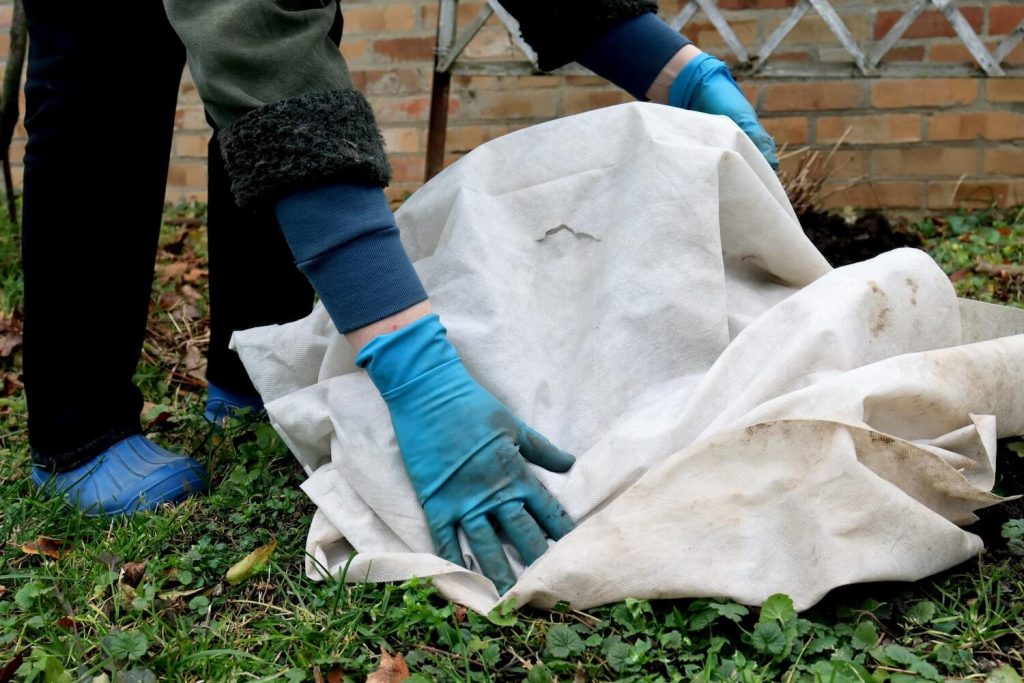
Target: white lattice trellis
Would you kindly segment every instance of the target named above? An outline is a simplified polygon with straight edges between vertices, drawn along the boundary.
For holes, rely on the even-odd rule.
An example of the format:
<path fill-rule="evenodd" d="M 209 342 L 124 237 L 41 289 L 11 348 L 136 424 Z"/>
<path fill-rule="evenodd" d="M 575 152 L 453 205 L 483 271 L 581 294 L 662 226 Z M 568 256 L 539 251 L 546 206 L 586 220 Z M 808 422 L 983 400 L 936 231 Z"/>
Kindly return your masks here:
<path fill-rule="evenodd" d="M 675 30 L 682 30 L 702 10 L 736 59 L 735 73 L 756 78 L 801 78 L 962 76 L 967 75 L 998 77 L 1021 73 L 1021 67 L 1009 67 L 1002 63 L 1024 39 L 1024 20 L 990 52 L 958 7 L 956 0 L 913 0 L 906 11 L 880 40 L 861 45 L 828 0 L 799 0 L 782 22 L 756 49 L 748 49 L 738 37 L 713 0 L 689 0 L 676 15 L 666 19 Z M 430 127 L 428 138 L 427 178 L 440 170 L 443 158 L 450 75 L 508 75 L 538 73 L 536 54 L 520 37 L 518 24 L 501 6 L 498 0 L 488 0 L 474 19 L 460 31 L 457 22 L 458 0 L 440 0 Z M 976 66 L 949 63 L 883 64 L 883 60 L 917 19 L 930 8 L 940 11 L 975 61 Z M 819 62 L 770 64 L 771 57 L 800 21 L 812 10 L 820 17 L 850 56 L 850 62 Z M 459 61 L 466 48 L 493 15 L 500 20 L 525 59 L 517 61 Z M 582 74 L 590 73 L 574 63 L 555 73 Z"/>

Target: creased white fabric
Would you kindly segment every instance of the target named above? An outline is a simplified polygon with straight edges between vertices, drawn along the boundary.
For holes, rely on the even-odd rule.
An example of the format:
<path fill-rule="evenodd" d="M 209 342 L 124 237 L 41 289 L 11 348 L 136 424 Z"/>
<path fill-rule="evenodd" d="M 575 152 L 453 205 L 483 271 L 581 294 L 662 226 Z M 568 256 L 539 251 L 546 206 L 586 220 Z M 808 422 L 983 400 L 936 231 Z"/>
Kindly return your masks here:
<path fill-rule="evenodd" d="M 544 607 L 564 599 L 581 609 L 629 597 L 725 596 L 753 605 L 780 591 L 806 609 L 833 587 L 854 582 L 917 579 L 961 562 L 981 550 L 981 541 L 956 526 L 973 520 L 972 511 L 999 501 L 992 493 L 995 438 L 1024 432 L 1024 311 L 959 301 L 943 273 L 924 252 L 906 249 L 833 271 L 803 234 L 778 180 L 745 135 L 728 120 L 651 104 L 627 104 L 546 123 L 494 140 L 471 153 L 422 188 L 397 212 L 405 246 L 469 370 L 520 417 L 579 459 L 568 475 L 536 472 L 580 526 L 525 572 L 509 596 Z M 429 532 L 402 466 L 386 407 L 363 372 L 353 367 L 353 351 L 319 306 L 306 320 L 237 333 L 233 342 L 266 402 L 271 420 L 310 475 L 303 488 L 318 507 L 308 538 L 309 576 L 346 569 L 348 580 L 380 581 L 432 575 L 445 596 L 483 612 L 499 600 L 488 579 L 433 556 Z"/>

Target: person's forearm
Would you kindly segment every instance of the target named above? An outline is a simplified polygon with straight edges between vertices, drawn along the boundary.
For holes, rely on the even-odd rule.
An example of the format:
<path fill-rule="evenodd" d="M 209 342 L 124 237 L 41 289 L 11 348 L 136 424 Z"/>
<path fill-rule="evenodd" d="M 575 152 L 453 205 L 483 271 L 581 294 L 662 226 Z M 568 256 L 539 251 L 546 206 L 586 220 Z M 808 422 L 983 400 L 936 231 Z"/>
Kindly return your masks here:
<path fill-rule="evenodd" d="M 402 328 L 423 317 L 433 312 L 429 299 L 416 304 L 395 314 L 346 333 L 345 337 L 354 348 L 357 353 L 369 342 L 377 336 L 390 333 Z"/>
<path fill-rule="evenodd" d="M 703 52 L 695 44 L 688 44 L 680 49 L 665 65 L 647 90 L 646 96 L 649 101 L 661 104 L 667 104 L 669 99 L 669 92 L 673 82 L 689 61 Z"/>

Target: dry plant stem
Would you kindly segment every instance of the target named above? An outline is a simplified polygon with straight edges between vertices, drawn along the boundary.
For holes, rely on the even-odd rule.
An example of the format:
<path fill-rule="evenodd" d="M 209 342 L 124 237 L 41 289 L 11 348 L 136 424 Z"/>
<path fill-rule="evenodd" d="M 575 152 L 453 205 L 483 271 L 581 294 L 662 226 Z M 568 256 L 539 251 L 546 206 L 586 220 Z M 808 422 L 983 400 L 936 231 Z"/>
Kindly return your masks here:
<path fill-rule="evenodd" d="M 841 166 L 835 168 L 834 163 L 835 155 L 851 131 L 849 127 L 824 157 L 819 150 L 803 148 L 790 152 L 784 147 L 779 156 L 781 161 L 793 157 L 799 157 L 795 171 L 781 175 L 783 185 L 795 211 L 801 213 L 812 210 L 820 210 L 823 200 L 831 195 L 844 190 L 862 181 L 863 177 L 855 178 L 831 190 L 827 193 L 823 193 L 824 185 Z"/>
<path fill-rule="evenodd" d="M 978 259 L 973 268 L 975 272 L 985 275 L 996 276 L 1024 276 L 1024 265 L 1010 264 L 994 264 Z"/>

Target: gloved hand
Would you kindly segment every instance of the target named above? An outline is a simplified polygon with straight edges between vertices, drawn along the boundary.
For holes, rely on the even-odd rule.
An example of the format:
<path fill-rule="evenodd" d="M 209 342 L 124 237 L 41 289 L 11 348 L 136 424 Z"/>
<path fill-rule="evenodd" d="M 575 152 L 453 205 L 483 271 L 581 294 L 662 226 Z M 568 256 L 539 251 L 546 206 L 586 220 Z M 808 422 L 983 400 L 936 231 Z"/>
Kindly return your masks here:
<path fill-rule="evenodd" d="M 554 472 L 566 472 L 576 460 L 522 422 L 470 376 L 458 356 L 436 314 L 428 315 L 394 332 L 373 338 L 357 355 L 355 364 L 365 368 L 389 407 L 396 437 L 409 477 L 423 507 L 438 555 L 464 567 L 456 529 L 461 527 L 484 574 L 494 582 L 500 594 L 506 592 L 516 581 L 498 536 L 499 532 L 509 540 L 527 565 L 547 551 L 546 535 L 558 540 L 573 528 L 573 523 L 557 501 L 530 472 L 526 460 Z"/>
<path fill-rule="evenodd" d="M 702 53 L 689 61 L 674 80 L 670 89 L 668 101 L 670 105 L 705 113 L 729 116 L 748 135 L 765 157 L 773 169 L 778 170 L 778 160 L 774 141 L 761 124 L 754 110 L 745 97 L 724 62 L 706 53 Z"/>

